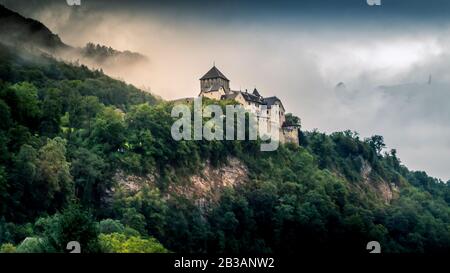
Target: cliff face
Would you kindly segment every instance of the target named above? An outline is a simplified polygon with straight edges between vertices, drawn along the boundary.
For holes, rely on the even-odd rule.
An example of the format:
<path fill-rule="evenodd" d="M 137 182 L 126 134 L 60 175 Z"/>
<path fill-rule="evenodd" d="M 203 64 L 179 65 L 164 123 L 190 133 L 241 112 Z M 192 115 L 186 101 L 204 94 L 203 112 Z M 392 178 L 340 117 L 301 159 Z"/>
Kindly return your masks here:
<path fill-rule="evenodd" d="M 293 127 L 283 127 L 281 131 L 281 142 L 284 143 L 292 143 L 298 146 L 299 144 L 300 146 L 299 139 L 299 133 L 298 135 L 299 130 L 297 127 L 291 126 Z"/>
<path fill-rule="evenodd" d="M 372 166 L 366 161 L 364 161 L 361 170 L 361 174 L 363 178 L 363 186 L 364 184 L 363 190 L 368 190 L 373 192 L 387 205 L 394 199 L 398 197 L 399 193 L 399 187 L 394 184 L 384 180 L 375 181 L 371 176 L 372 170 Z"/>
<path fill-rule="evenodd" d="M 246 166 L 237 158 L 229 158 L 227 165 L 221 167 L 215 168 L 208 162 L 200 174 L 194 175 L 189 178 L 192 184 L 182 187 L 175 187 L 175 191 L 179 191 L 188 197 L 197 200 L 203 200 L 218 201 L 221 193 L 225 187 L 234 187 L 248 181 L 248 171 Z"/>
<path fill-rule="evenodd" d="M 173 196 L 182 196 L 194 202 L 199 207 L 204 209 L 210 205 L 219 202 L 221 195 L 225 189 L 238 187 L 250 181 L 248 168 L 243 161 L 235 157 L 229 157 L 227 164 L 217 167 L 215 167 L 208 162 L 205 163 L 203 169 L 199 172 L 183 179 L 184 183 L 171 183 L 164 195 L 167 199 Z M 386 205 L 388 205 L 399 196 L 399 186 L 384 180 L 376 180 L 371 177 L 372 167 L 365 161 L 361 170 L 363 180 L 357 183 L 348 183 L 348 187 L 353 191 L 357 192 L 362 195 L 372 194 Z M 131 195 L 138 193 L 144 187 L 157 188 L 157 182 L 160 177 L 160 174 L 151 174 L 144 176 L 128 175 L 119 170 L 114 177 L 115 185 L 123 189 Z M 340 173 L 335 175 L 341 177 Z M 115 188 L 111 190 L 114 192 Z"/>
<path fill-rule="evenodd" d="M 203 169 L 197 174 L 192 175 L 184 179 L 186 183 L 171 183 L 166 193 L 166 197 L 170 198 L 170 196 L 175 195 L 183 196 L 199 204 L 203 204 L 218 201 L 224 189 L 228 187 L 234 187 L 242 184 L 248 181 L 248 170 L 244 163 L 235 157 L 230 157 L 225 165 L 218 167 L 214 167 L 208 162 L 206 162 Z M 134 194 L 138 192 L 145 186 L 152 188 L 157 187 L 157 179 L 160 177 L 159 174 L 151 174 L 144 176 L 128 175 L 119 170 L 114 177 L 116 187 L 120 187 L 125 190 L 130 194 Z M 114 193 L 115 188 L 111 189 Z"/>

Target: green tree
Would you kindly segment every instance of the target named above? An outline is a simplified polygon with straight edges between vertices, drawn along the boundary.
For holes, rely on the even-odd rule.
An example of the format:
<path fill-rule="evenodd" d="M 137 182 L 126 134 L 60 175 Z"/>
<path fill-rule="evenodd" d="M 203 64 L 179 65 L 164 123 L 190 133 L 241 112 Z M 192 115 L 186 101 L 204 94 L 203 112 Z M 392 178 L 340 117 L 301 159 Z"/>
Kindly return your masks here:
<path fill-rule="evenodd" d="M 42 117 L 40 126 L 40 130 L 42 134 L 46 136 L 53 137 L 57 135 L 60 131 L 60 122 L 62 114 L 63 108 L 63 101 L 62 92 L 58 89 L 53 88 L 46 90 L 44 98 L 42 102 Z"/>
<path fill-rule="evenodd" d="M 38 97 L 38 92 L 36 87 L 32 83 L 26 82 L 21 82 L 10 87 L 15 93 L 15 103 L 12 105 L 15 112 L 16 119 L 23 124 L 27 125 L 31 128 L 36 128 L 41 114 Z"/>
<path fill-rule="evenodd" d="M 2 121 L 0 124 L 0 130 L 5 130 L 9 129 L 13 122 L 11 115 L 10 108 L 1 98 L 0 101 L 0 120 Z"/>
<path fill-rule="evenodd" d="M 104 194 L 109 187 L 109 178 L 107 175 L 107 165 L 101 157 L 91 151 L 84 148 L 80 148 L 73 153 L 70 172 L 75 183 L 75 190 L 76 196 L 80 199 L 82 204 L 86 206 L 99 206 L 99 203 Z"/>
<path fill-rule="evenodd" d="M 50 248 L 47 243 L 46 241 L 41 238 L 37 237 L 27 237 L 17 246 L 16 251 L 18 253 L 39 253 L 54 252 L 54 249 Z"/>
<path fill-rule="evenodd" d="M 156 239 L 151 237 L 146 239 L 142 238 L 138 236 L 127 236 L 123 234 L 117 233 L 113 233 L 111 234 L 101 234 L 99 237 L 100 244 L 103 252 L 110 253 L 168 253 L 167 249 L 164 248 Z"/>
<path fill-rule="evenodd" d="M 123 114 L 119 110 L 112 107 L 106 107 L 102 112 L 98 114 L 93 127 L 92 136 L 92 140 L 96 143 L 102 143 L 104 152 L 116 152 L 124 146 L 126 133 L 125 126 L 123 118 Z"/>
<path fill-rule="evenodd" d="M 368 139 L 367 140 L 367 141 L 372 148 L 379 154 L 381 153 L 382 149 L 386 147 L 383 136 L 377 135 L 375 135 Z"/>
<path fill-rule="evenodd" d="M 38 230 L 42 229 L 41 237 L 55 252 L 65 252 L 67 244 L 72 241 L 76 241 L 80 243 L 82 253 L 88 253 L 97 252 L 101 249 L 99 247 L 98 236 L 99 234 L 98 227 L 90 213 L 78 205 L 73 204 L 64 210 L 63 210 L 61 214 L 57 214 L 47 219 L 41 219 L 37 221 Z"/>
<path fill-rule="evenodd" d="M 36 183 L 34 186 L 35 195 L 43 205 L 44 209 L 51 208 L 58 208 L 67 203 L 74 195 L 74 187 L 72 177 L 70 173 L 70 165 L 66 158 L 66 140 L 65 140 L 58 137 L 53 139 L 49 139 L 46 144 L 39 150 L 36 165 Z"/>
<path fill-rule="evenodd" d="M 99 222 L 99 229 L 100 233 L 104 234 L 119 233 L 124 233 L 125 229 L 125 227 L 120 221 L 111 219 L 106 219 Z"/>
<path fill-rule="evenodd" d="M 145 217 L 134 208 L 126 208 L 123 213 L 122 219 L 121 222 L 127 226 L 128 226 L 136 230 L 141 234 L 143 235 L 147 234 L 146 230 L 146 226 Z"/>
<path fill-rule="evenodd" d="M 290 126 L 301 126 L 301 121 L 299 117 L 295 116 L 291 113 L 287 113 L 285 116 L 285 125 Z"/>
<path fill-rule="evenodd" d="M 35 211 L 28 211 L 29 208 L 33 207 L 37 210 L 41 207 L 34 207 L 34 205 L 38 205 L 41 198 L 33 188 L 34 183 L 37 179 L 38 152 L 31 146 L 26 144 L 21 146 L 20 151 L 13 158 L 13 165 L 9 187 L 9 193 L 10 197 L 9 202 L 9 214 L 13 215 L 12 219 L 24 220 L 27 216 L 35 214 Z"/>
<path fill-rule="evenodd" d="M 0 253 L 14 253 L 16 252 L 16 248 L 13 244 L 7 243 L 0 246 Z"/>
<path fill-rule="evenodd" d="M 9 199 L 10 197 L 8 193 L 8 183 L 7 179 L 6 172 L 3 166 L 0 166 L 0 215 L 5 215 L 5 213 L 8 207 L 7 204 L 8 206 Z"/>

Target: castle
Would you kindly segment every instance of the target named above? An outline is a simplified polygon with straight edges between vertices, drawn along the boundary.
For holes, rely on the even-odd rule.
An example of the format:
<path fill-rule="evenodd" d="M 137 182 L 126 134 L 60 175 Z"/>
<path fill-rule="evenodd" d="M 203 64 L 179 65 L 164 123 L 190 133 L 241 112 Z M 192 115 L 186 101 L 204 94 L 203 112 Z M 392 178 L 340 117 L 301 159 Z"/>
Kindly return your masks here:
<path fill-rule="evenodd" d="M 271 112 L 274 105 L 278 105 L 278 121 L 281 126 L 280 131 L 280 143 L 290 143 L 299 144 L 298 125 L 287 124 L 285 117 L 285 109 L 280 99 L 275 96 L 267 97 L 262 97 L 256 88 L 251 93 L 247 91 L 235 91 L 230 89 L 230 80 L 214 65 L 204 76 L 200 78 L 200 92 L 199 96 L 217 100 L 232 99 L 239 103 L 248 111 L 259 117 L 263 114 L 262 111 L 266 111 L 265 116 L 269 117 L 268 123 L 270 122 Z"/>

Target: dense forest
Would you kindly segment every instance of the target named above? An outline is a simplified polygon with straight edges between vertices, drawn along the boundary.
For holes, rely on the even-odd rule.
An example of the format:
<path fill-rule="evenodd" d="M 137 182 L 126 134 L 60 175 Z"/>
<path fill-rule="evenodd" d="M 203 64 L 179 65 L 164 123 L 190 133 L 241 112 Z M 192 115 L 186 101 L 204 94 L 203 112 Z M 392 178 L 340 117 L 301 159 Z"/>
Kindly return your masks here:
<path fill-rule="evenodd" d="M 101 71 L 93 71 L 82 65 L 66 63 L 46 55 L 0 46 L 0 252 L 65 252 L 67 241 L 80 241 L 83 252 L 277 253 L 296 253 L 304 251 L 331 251 L 366 252 L 366 243 L 375 240 L 380 242 L 384 252 L 399 253 L 409 252 L 450 253 L 450 186 L 421 172 L 412 172 L 402 165 L 395 150 L 387 152 L 381 135 L 363 139 L 355 132 L 337 132 L 329 135 L 314 131 L 300 131 L 300 147 L 288 144 L 273 152 L 260 152 L 258 142 L 250 141 L 176 141 L 171 138 L 170 129 L 175 119 L 171 117 L 172 103 L 159 100 L 151 95 L 123 82 L 108 77 Z M 203 206 L 181 194 L 170 190 L 172 185 L 188 183 L 188 176 L 200 173 L 206 162 L 217 168 L 226 165 L 230 158 L 236 158 L 248 168 L 248 181 L 222 190 L 219 200 L 209 201 Z M 114 177 L 119 173 L 141 177 L 151 174 L 156 177 L 154 186 L 142 185 L 134 192 L 125 191 Z M 392 192 L 389 198 L 383 198 L 380 187 Z M 290 116 L 297 124 L 298 118 Z"/>

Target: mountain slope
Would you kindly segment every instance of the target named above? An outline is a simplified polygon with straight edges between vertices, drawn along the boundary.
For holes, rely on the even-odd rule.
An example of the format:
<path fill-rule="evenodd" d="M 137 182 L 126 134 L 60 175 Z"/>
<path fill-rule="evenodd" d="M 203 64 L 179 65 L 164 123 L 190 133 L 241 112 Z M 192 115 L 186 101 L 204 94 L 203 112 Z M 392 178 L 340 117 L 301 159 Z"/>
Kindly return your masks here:
<path fill-rule="evenodd" d="M 353 133 L 345 132 L 328 135 L 317 132 L 301 132 L 302 147 L 282 146 L 275 152 L 260 152 L 258 141 L 174 141 L 170 135 L 170 128 L 175 119 L 170 116 L 171 104 L 159 102 L 144 92 L 85 67 L 66 64 L 44 56 L 35 56 L 0 46 L 0 116 L 0 151 L 0 242 L 18 245 L 27 237 L 37 237 L 45 243 L 55 228 L 42 223 L 59 223 L 58 210 L 73 216 L 73 201 L 92 210 L 92 221 L 101 221 L 103 228 L 94 232 L 108 234 L 113 230 L 124 236 L 155 236 L 167 249 L 177 252 L 240 253 L 296 253 L 307 251 L 365 252 L 365 243 L 374 240 L 381 242 L 384 252 L 448 252 L 450 245 L 450 186 L 419 172 L 411 172 L 401 164 L 394 151 L 385 155 L 381 151 L 384 144 L 380 136 L 362 140 Z M 50 251 L 58 251 L 58 242 L 48 241 Z M 100 240 L 112 240 L 120 235 L 102 236 Z M 92 247 L 91 251 L 112 251 Z"/>
<path fill-rule="evenodd" d="M 69 47 L 61 41 L 58 35 L 53 34 L 45 25 L 33 19 L 25 18 L 19 14 L 8 9 L 0 4 L 0 39 L 1 41 L 10 45 L 16 45 L 31 44 L 43 49 L 54 52 L 60 50 L 68 49 Z"/>

